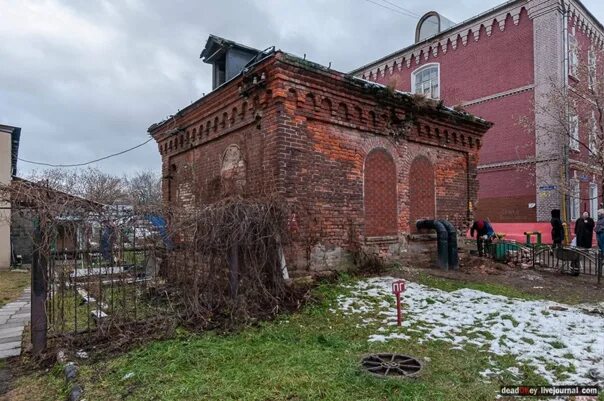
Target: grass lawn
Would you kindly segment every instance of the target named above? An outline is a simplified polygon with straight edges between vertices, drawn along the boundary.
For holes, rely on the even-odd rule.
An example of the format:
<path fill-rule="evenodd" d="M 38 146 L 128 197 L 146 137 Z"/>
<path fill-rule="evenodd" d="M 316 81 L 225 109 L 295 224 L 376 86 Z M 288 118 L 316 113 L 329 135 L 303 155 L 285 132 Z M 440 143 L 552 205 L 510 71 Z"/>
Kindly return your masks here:
<path fill-rule="evenodd" d="M 433 341 L 419 344 L 416 338 L 379 343 L 367 342 L 368 335 L 375 329 L 362 324 L 356 316 L 347 316 L 333 310 L 338 295 L 345 294 L 348 290 L 340 286 L 326 284 L 316 290 L 321 301 L 307 307 L 302 312 L 283 316 L 275 321 L 227 335 L 212 333 L 196 335 L 183 332 L 174 340 L 155 342 L 112 359 L 93 363 L 82 361 L 80 375 L 87 400 L 350 400 L 427 400 L 432 401 L 493 400 L 500 384 L 515 383 L 513 376 L 501 378 L 502 382 L 489 382 L 479 374 L 489 366 L 491 356 L 477 347 L 468 346 L 461 350 L 451 350 L 451 344 L 441 341 Z M 423 374 L 417 379 L 382 379 L 371 377 L 361 372 L 358 367 L 359 360 L 365 353 L 389 351 L 409 354 L 422 359 L 425 365 Z M 29 376 L 18 380 L 17 387 L 10 395 L 12 401 L 28 400 L 31 394 L 37 394 L 40 401 L 63 399 L 67 396 L 61 371 L 57 365 L 50 373 Z M 543 379 L 527 368 L 522 369 L 526 383 L 545 384 Z M 496 357 L 501 366 L 513 366 L 516 362 L 513 357 Z"/>
<path fill-rule="evenodd" d="M 31 273 L 27 272 L 5 271 L 0 271 L 0 307 L 14 300 L 20 296 L 25 288 L 29 286 L 30 284 Z"/>

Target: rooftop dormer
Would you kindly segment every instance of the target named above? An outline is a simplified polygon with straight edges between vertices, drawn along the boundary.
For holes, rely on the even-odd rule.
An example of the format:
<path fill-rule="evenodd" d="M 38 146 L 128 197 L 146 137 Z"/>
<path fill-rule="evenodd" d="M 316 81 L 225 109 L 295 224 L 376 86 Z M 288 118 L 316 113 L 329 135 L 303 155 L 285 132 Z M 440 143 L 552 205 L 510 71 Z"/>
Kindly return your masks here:
<path fill-rule="evenodd" d="M 456 24 L 455 23 L 434 11 L 431 11 L 422 16 L 417 24 L 415 38 L 415 43 L 420 42 L 430 37 L 434 36 L 447 29 Z"/>
<path fill-rule="evenodd" d="M 214 35 L 210 35 L 200 56 L 205 63 L 212 64 L 213 68 L 213 80 L 212 89 L 215 89 L 239 74 L 252 59 L 258 55 L 260 51 L 237 43 Z"/>

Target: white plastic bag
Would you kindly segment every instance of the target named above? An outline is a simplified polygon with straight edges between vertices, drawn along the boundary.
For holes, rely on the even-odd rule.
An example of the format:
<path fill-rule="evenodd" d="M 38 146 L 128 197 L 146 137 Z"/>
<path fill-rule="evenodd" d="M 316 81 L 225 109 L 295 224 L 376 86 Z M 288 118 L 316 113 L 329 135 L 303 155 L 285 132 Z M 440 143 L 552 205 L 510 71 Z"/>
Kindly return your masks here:
<path fill-rule="evenodd" d="M 577 245 L 576 235 L 571 242 L 570 245 L 570 246 L 574 247 L 578 246 Z"/>

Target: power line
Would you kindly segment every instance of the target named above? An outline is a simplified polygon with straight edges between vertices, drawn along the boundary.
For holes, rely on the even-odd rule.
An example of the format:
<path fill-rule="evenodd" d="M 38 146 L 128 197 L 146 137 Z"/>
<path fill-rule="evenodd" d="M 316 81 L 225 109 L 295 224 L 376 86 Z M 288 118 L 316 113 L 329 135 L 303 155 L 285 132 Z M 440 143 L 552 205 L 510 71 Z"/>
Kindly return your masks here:
<path fill-rule="evenodd" d="M 73 164 L 54 164 L 42 162 L 33 161 L 25 159 L 19 158 L 17 160 L 27 163 L 44 166 L 65 168 L 70 167 L 79 167 L 91 164 L 100 161 L 124 154 L 131 151 L 143 146 L 153 140 L 153 138 L 150 138 L 145 141 L 135 146 L 116 153 L 111 154 L 97 159 L 86 162 Z"/>
<path fill-rule="evenodd" d="M 388 0 L 380 0 L 384 3 L 386 3 L 409 14 L 414 17 L 418 18 L 422 17 L 420 15 L 410 10 L 400 6 L 399 5 Z"/>
<path fill-rule="evenodd" d="M 417 19 L 421 18 L 421 15 L 400 6 L 387 0 L 381 0 L 387 4 L 379 3 L 372 0 L 364 0 L 373 4 L 383 8 L 397 13 L 401 15 Z M 438 24 L 438 23 L 427 18 L 425 21 L 434 24 Z M 386 5 L 389 4 L 395 7 L 395 8 L 390 7 Z"/>
<path fill-rule="evenodd" d="M 417 16 L 412 14 L 412 13 L 407 12 L 403 12 L 402 10 L 395 8 L 390 7 L 382 3 L 379 3 L 372 0 L 364 0 L 366 1 L 373 4 L 386 9 L 397 13 L 401 15 L 407 16 L 413 18 L 417 18 Z"/>

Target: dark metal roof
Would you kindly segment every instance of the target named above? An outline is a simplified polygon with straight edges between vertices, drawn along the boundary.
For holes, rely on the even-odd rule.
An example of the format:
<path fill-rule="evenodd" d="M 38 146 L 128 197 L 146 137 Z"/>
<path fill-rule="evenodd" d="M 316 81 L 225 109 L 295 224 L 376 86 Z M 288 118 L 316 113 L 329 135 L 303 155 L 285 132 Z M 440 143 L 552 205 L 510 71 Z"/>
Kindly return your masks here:
<path fill-rule="evenodd" d="M 17 170 L 18 152 L 20 140 L 21 128 L 5 125 L 0 124 L 0 129 L 6 132 L 10 132 L 11 138 L 11 175 L 13 176 L 17 174 Z"/>
<path fill-rule="evenodd" d="M 260 53 L 260 50 L 250 47 L 241 44 L 215 35 L 210 34 L 208 39 L 204 48 L 200 55 L 200 59 L 201 57 L 205 63 L 212 63 L 215 58 L 223 54 L 227 49 L 234 48 L 252 54 L 256 54 Z"/>

